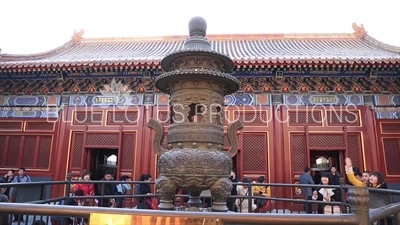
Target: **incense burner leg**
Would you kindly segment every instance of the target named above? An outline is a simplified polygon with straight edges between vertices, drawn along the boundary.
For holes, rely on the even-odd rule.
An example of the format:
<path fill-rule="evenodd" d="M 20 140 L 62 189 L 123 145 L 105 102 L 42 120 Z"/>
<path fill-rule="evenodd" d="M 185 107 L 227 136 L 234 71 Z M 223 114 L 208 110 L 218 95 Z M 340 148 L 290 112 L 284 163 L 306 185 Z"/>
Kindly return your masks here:
<path fill-rule="evenodd" d="M 198 211 L 201 206 L 202 208 L 202 202 L 200 198 L 201 192 L 202 191 L 190 191 L 189 195 L 189 199 L 188 203 L 191 211 L 194 210 L 194 211 Z"/>
<path fill-rule="evenodd" d="M 173 199 L 174 196 L 176 192 L 178 186 L 177 185 L 171 178 L 164 176 L 160 176 L 156 181 L 156 190 L 157 194 L 161 195 L 158 207 L 159 210 L 174 210 Z"/>
<path fill-rule="evenodd" d="M 232 185 L 231 181 L 227 178 L 222 178 L 217 181 L 210 187 L 210 191 L 213 199 L 212 211 L 219 212 L 226 212 L 228 211 L 227 204 L 227 199 L 231 193 Z"/>

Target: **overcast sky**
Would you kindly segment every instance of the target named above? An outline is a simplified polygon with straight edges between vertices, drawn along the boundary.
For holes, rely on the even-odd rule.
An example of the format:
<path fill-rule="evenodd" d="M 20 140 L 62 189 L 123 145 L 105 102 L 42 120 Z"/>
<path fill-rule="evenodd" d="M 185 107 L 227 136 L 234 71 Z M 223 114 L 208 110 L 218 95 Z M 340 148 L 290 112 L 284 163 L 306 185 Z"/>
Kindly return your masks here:
<path fill-rule="evenodd" d="M 208 22 L 208 34 L 282 33 L 353 33 L 352 22 L 363 23 L 369 35 L 385 43 L 400 47 L 400 0 L 212 0 L 173 0 L 69 0 L 0 0 L 0 46 L 3 54 L 29 54 L 47 51 L 60 46 L 69 41 L 75 29 L 85 29 L 84 38 L 159 36 L 178 35 L 188 35 L 187 23 L 193 16 L 203 16 Z"/>

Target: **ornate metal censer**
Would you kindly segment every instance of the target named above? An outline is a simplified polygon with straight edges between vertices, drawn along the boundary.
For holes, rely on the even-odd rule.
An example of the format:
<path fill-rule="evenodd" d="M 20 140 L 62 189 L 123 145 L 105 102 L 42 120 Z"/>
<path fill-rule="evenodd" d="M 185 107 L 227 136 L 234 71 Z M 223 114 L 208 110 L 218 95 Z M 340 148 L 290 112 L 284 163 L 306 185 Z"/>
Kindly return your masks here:
<path fill-rule="evenodd" d="M 168 135 L 168 149 L 164 149 L 162 145 L 164 138 L 164 128 L 157 120 L 151 119 L 147 125 L 156 132 L 153 144 L 153 150 L 159 157 L 158 162 L 159 176 L 156 182 L 157 193 L 161 195 L 159 210 L 173 210 L 173 197 L 178 188 L 189 191 L 190 197 L 188 202 L 191 210 L 198 210 L 201 205 L 200 195 L 203 190 L 210 190 L 213 200 L 212 211 L 228 211 L 226 201 L 231 191 L 232 185 L 229 179 L 229 175 L 232 168 L 232 158 L 237 152 L 237 131 L 243 127 L 242 123 L 238 120 L 228 126 L 228 139 L 230 143 L 229 151 L 221 151 L 224 144 L 224 96 L 236 92 L 239 88 L 239 81 L 229 74 L 233 67 L 233 61 L 226 55 L 211 50 L 211 43 L 205 38 L 207 25 L 205 20 L 200 17 L 195 17 L 189 23 L 189 31 L 190 37 L 185 41 L 183 49 L 172 53 L 163 58 L 161 65 L 165 73 L 156 78 L 155 85 L 161 91 L 170 95 L 170 123 Z"/>

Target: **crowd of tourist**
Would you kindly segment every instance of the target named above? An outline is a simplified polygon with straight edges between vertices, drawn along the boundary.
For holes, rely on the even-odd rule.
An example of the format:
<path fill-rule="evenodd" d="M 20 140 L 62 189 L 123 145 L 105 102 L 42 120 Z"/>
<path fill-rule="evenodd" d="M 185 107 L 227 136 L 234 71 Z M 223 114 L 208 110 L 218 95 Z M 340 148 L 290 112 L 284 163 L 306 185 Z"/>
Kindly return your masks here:
<path fill-rule="evenodd" d="M 311 176 L 311 171 L 309 167 L 305 168 L 304 173 L 299 177 L 300 182 L 298 183 L 307 185 L 308 184 L 320 184 L 322 188 L 307 188 L 303 187 L 302 192 L 306 199 L 311 200 L 318 200 L 326 202 L 336 201 L 341 202 L 342 194 L 340 190 L 336 190 L 332 188 L 323 187 L 329 185 L 340 185 L 339 180 L 340 176 L 335 167 L 331 166 L 330 171 L 325 172 L 321 174 L 314 174 L 314 177 Z M 348 156 L 345 160 L 345 171 L 348 182 L 347 185 L 352 186 L 364 186 L 372 188 L 382 188 L 387 189 L 387 185 L 384 181 L 384 177 L 382 173 L 378 172 L 360 171 L 359 168 L 353 167 L 352 161 Z M 327 207 L 323 204 L 318 206 L 318 213 L 322 214 L 327 212 L 327 209 L 331 214 L 331 207 Z M 305 204 L 305 213 L 312 213 L 312 204 Z M 348 195 L 346 194 L 346 199 L 346 203 L 348 200 Z M 338 206 L 335 210 L 339 210 Z"/>
<path fill-rule="evenodd" d="M 108 183 L 108 181 L 115 181 L 113 177 L 113 171 L 105 171 L 104 176 L 101 180 L 103 183 L 98 184 L 96 189 L 95 184 L 86 183 L 75 184 L 72 196 L 81 197 L 83 198 L 71 198 L 66 201 L 62 200 L 59 204 L 64 205 L 109 207 L 124 208 L 124 198 L 119 196 L 125 195 L 133 190 L 129 182 L 130 180 L 128 176 L 121 176 L 118 183 L 112 182 Z M 271 197 L 271 191 L 269 186 L 265 184 L 266 180 L 264 176 L 260 176 L 255 182 L 251 178 L 245 177 L 241 182 L 235 171 L 232 171 L 230 177 L 231 183 L 237 183 L 232 186 L 231 194 L 237 198 L 229 198 L 227 202 L 227 206 L 230 211 L 241 213 L 255 212 L 256 213 L 262 213 L 270 211 L 274 202 L 265 198 L 251 198 L 245 197 L 250 195 L 249 183 L 258 183 L 261 185 L 252 185 L 251 195 L 257 197 Z M 299 178 L 299 183 L 309 185 L 320 184 L 320 188 L 301 187 L 301 194 L 308 200 L 327 202 L 335 201 L 340 202 L 343 200 L 341 190 L 325 187 L 328 185 L 339 185 L 339 173 L 333 165 L 328 172 L 312 174 L 310 168 L 305 168 L 303 173 Z M 358 168 L 354 167 L 350 158 L 345 158 L 345 168 L 344 168 L 349 185 L 388 189 L 384 180 L 384 176 L 379 172 L 360 171 Z M 11 169 L 3 178 L 0 183 L 22 183 L 31 182 L 31 178 L 26 173 L 25 168 L 19 168 L 17 175 Z M 14 187 L 0 189 L 0 202 L 9 202 L 13 201 Z M 134 195 L 147 195 L 152 193 L 150 184 L 146 183 L 139 183 L 134 188 Z M 329 213 L 341 213 L 340 207 L 333 207 L 323 203 L 318 205 L 316 212 L 320 214 Z M 138 197 L 137 209 L 153 209 L 157 206 L 152 205 L 151 197 Z M 87 225 L 88 221 L 84 219 L 79 219 L 67 218 L 69 224 L 80 224 Z M 85 181 L 90 181 L 91 174 L 89 170 L 84 170 L 81 174 L 80 180 Z M 51 217 L 50 221 L 52 225 L 61 225 L 65 218 L 57 217 Z M 313 213 L 313 208 L 311 203 L 306 203 L 304 209 L 306 213 Z M 152 177 L 148 174 L 142 174 L 140 181 L 150 182 Z M 99 195 L 116 196 L 113 198 L 85 198 L 85 196 L 94 196 Z M 12 222 L 23 221 L 21 215 L 13 215 Z M 0 222 L 0 224 L 9 224 L 4 222 L 10 220 L 6 214 Z M 41 225 L 45 224 L 42 220 L 34 221 L 33 225 Z"/>

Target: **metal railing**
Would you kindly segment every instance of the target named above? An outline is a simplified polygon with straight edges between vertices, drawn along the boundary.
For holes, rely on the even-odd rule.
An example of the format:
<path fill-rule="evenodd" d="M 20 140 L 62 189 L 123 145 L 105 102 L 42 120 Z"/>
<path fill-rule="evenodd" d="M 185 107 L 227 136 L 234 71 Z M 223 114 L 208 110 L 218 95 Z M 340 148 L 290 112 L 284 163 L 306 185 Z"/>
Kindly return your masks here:
<path fill-rule="evenodd" d="M 379 225 L 400 225 L 400 202 L 394 202 L 394 196 L 400 196 L 400 190 L 393 190 L 383 189 L 369 188 L 368 190 L 370 194 L 369 219 L 369 224 L 379 223 Z"/>
<path fill-rule="evenodd" d="M 50 216 L 67 217 L 89 218 L 91 213 L 100 213 L 121 214 L 135 216 L 146 216 L 153 219 L 168 217 L 187 218 L 198 220 L 206 220 L 217 219 L 220 224 L 298 224 L 299 221 L 307 221 L 307 224 L 354 224 L 365 225 L 377 223 L 381 225 L 390 225 L 399 224 L 400 212 L 400 203 L 393 202 L 391 196 L 396 195 L 400 195 L 400 191 L 392 190 L 372 189 L 344 186 L 324 186 L 324 187 L 337 189 L 341 195 L 342 202 L 324 202 L 311 200 L 300 198 L 295 199 L 279 197 L 278 193 L 284 192 L 284 189 L 289 189 L 294 194 L 294 189 L 303 188 L 320 188 L 320 185 L 281 184 L 239 183 L 235 183 L 235 185 L 247 186 L 249 191 L 247 196 L 229 196 L 234 199 L 245 198 L 250 202 L 259 199 L 270 201 L 275 203 L 268 213 L 204 213 L 172 211 L 144 210 L 136 209 L 132 210 L 135 204 L 135 199 L 146 197 L 160 197 L 157 195 L 136 195 L 134 189 L 134 185 L 143 183 L 154 184 L 154 182 L 140 182 L 136 181 L 124 182 L 131 185 L 132 191 L 130 194 L 118 195 L 118 198 L 128 199 L 129 206 L 123 209 L 114 208 L 70 206 L 56 205 L 63 201 L 67 201 L 71 199 L 83 198 L 79 197 L 70 196 L 71 185 L 80 183 L 103 184 L 120 184 L 122 181 L 72 181 L 67 179 L 66 181 L 41 182 L 0 184 L 0 187 L 15 187 L 16 195 L 24 188 L 37 186 L 41 187 L 40 199 L 35 200 L 22 203 L 0 203 L 0 212 L 4 214 L 9 214 L 24 215 L 24 221 L 32 220 L 42 220 L 49 224 Z M 315 209 L 313 214 L 306 214 L 300 209 L 304 204 L 323 205 L 339 206 L 341 210 L 341 214 L 318 214 Z M 47 186 L 60 185 L 65 186 L 66 190 L 65 196 L 46 199 L 47 193 L 46 194 Z M 252 192 L 253 186 L 269 186 L 274 195 L 268 197 L 254 196 Z M 115 195 L 101 195 L 85 196 L 84 199 L 106 199 L 115 198 Z M 389 196 L 387 202 L 383 201 L 381 205 L 371 204 L 370 200 L 375 201 L 372 197 L 378 194 L 378 199 L 383 199 L 383 196 Z M 189 195 L 177 194 L 174 199 L 178 206 L 184 204 L 183 198 L 189 198 Z M 345 195 L 346 189 L 349 194 L 349 201 L 347 204 Z M 202 196 L 204 202 L 211 197 L 208 196 Z M 287 206 L 291 207 L 288 213 Z M 253 211 L 249 207 L 249 212 Z M 14 219 L 12 215 L 10 221 Z"/>
<path fill-rule="evenodd" d="M 358 224 L 356 215 L 350 214 L 334 214 L 330 215 L 312 214 L 272 214 L 250 213 L 214 213 L 193 212 L 171 211 L 145 210 L 139 210 L 111 208 L 89 207 L 50 205 L 35 205 L 33 208 L 31 204 L 13 203 L 15 204 L 0 203 L 0 208 L 2 213 L 9 213 L 16 212 L 31 215 L 56 216 L 87 218 L 93 213 L 117 214 L 135 216 L 146 216 L 156 218 L 175 217 L 185 219 L 190 218 L 196 220 L 219 220 L 223 224 L 299 224 L 299 221 L 307 221 L 307 224 L 312 225 L 319 225 L 323 222 L 324 224 L 331 225 L 343 224 L 354 225 Z"/>

